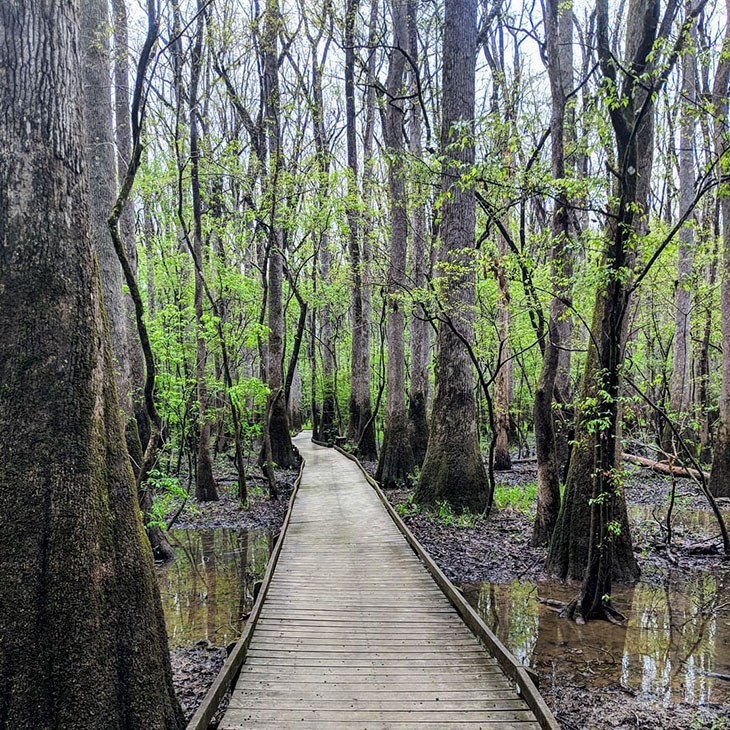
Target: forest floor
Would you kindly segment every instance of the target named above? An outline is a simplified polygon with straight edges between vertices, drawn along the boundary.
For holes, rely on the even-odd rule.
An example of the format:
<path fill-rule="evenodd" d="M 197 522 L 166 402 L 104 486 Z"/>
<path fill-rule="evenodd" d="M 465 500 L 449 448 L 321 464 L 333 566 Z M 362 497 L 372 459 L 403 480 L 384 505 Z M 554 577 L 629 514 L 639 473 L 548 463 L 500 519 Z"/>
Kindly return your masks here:
<path fill-rule="evenodd" d="M 461 518 L 443 507 L 425 511 L 412 502 L 412 490 L 389 490 L 387 495 L 418 539 L 449 578 L 458 585 L 478 583 L 509 584 L 518 581 L 550 582 L 545 570 L 546 550 L 530 545 L 535 502 L 518 495 L 521 487 L 534 501 L 535 465 L 519 465 L 513 471 L 497 473 L 497 481 L 501 499 L 516 503 L 493 511 L 489 518 L 473 517 Z M 574 661 L 567 653 L 584 654 L 580 648 L 566 645 L 555 653 L 556 659 L 537 663 L 543 694 L 565 730 L 593 730 L 641 728 L 656 730 L 723 730 L 730 727 L 730 704 L 703 706 L 651 697 L 620 682 L 593 684 L 590 674 L 567 670 L 566 665 Z M 667 580 L 668 571 L 700 570 L 719 575 L 727 569 L 727 563 L 721 560 L 719 532 L 706 500 L 692 481 L 676 480 L 675 521 L 669 555 L 665 546 L 664 516 L 671 483 L 669 479 L 638 468 L 627 478 L 626 491 L 633 539 L 644 582 L 661 584 Z M 721 508 L 730 518 L 730 506 L 725 502 Z"/>
<path fill-rule="evenodd" d="M 217 478 L 219 497 L 219 501 L 207 502 L 198 502 L 192 499 L 174 523 L 175 529 L 206 528 L 237 528 L 246 529 L 258 527 L 280 527 L 286 513 L 290 495 L 298 472 L 294 470 L 275 470 L 279 496 L 277 500 L 271 500 L 268 495 L 268 482 L 258 468 L 249 472 L 247 480 L 248 500 L 246 507 L 242 507 L 236 491 L 236 480 L 230 476 Z M 169 520 L 176 512 L 180 504 L 177 499 L 171 505 L 166 516 Z"/>

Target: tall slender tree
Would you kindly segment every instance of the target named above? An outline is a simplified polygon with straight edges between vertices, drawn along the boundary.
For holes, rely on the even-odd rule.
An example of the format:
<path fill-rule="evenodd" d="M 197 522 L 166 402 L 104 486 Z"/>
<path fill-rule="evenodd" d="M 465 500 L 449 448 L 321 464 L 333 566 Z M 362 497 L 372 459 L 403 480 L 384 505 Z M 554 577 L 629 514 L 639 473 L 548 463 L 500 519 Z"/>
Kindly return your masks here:
<path fill-rule="evenodd" d="M 370 383 L 370 365 L 369 268 L 368 243 L 365 237 L 367 230 L 364 219 L 369 214 L 359 215 L 360 199 L 360 187 L 358 183 L 358 162 L 356 101 L 355 92 L 356 28 L 359 0 L 348 0 L 346 7 L 345 24 L 345 91 L 346 135 L 348 174 L 347 206 L 348 250 L 352 271 L 352 334 L 349 414 L 347 436 L 350 443 L 356 445 L 358 455 L 371 462 L 377 459 L 374 422 L 372 417 Z M 372 20 L 370 35 L 374 35 L 378 1 L 372 0 L 371 7 Z M 371 97 L 374 105 L 375 87 L 369 82 L 365 96 L 367 106 Z M 367 64 L 368 76 L 372 77 L 375 54 L 371 53 Z M 372 146 L 366 135 L 365 147 Z"/>
<path fill-rule="evenodd" d="M 210 448 L 211 425 L 208 412 L 208 388 L 206 368 L 207 356 L 203 302 L 204 296 L 203 264 L 204 260 L 202 223 L 202 203 L 200 179 L 199 106 L 199 90 L 202 62 L 205 18 L 201 0 L 198 0 L 196 27 L 191 56 L 191 72 L 189 94 L 190 151 L 191 163 L 191 185 L 193 216 L 194 299 L 196 335 L 196 367 L 195 371 L 198 397 L 198 444 L 196 466 L 196 498 L 200 501 L 214 501 L 218 499 L 216 483 L 213 475 Z"/>
<path fill-rule="evenodd" d="M 118 396 L 126 418 L 133 416 L 127 343 L 126 314 L 123 300 L 122 269 L 111 238 L 106 221 L 116 199 L 116 183 L 113 118 L 110 77 L 111 67 L 111 51 L 109 41 L 109 14 L 106 0 L 83 0 L 81 7 L 83 63 L 83 96 L 86 121 L 87 168 L 91 194 L 90 201 L 91 224 L 99 262 L 107 319 L 111 337 Z"/>
<path fill-rule="evenodd" d="M 426 286 L 427 257 L 426 244 L 427 231 L 426 220 L 425 189 L 422 179 L 423 172 L 417 167 L 422 161 L 423 143 L 422 93 L 420 87 L 419 41 L 418 26 L 418 0 L 407 0 L 408 43 L 410 62 L 410 91 L 412 98 L 409 124 L 411 163 L 417 170 L 411 186 L 411 278 L 416 291 L 424 291 Z M 410 378 L 409 401 L 410 436 L 416 465 L 420 467 L 425 456 L 428 440 L 427 403 L 429 383 L 428 372 L 430 326 L 422 308 L 417 302 L 410 321 Z"/>
<path fill-rule="evenodd" d="M 377 479 L 386 487 L 404 484 L 415 465 L 410 439 L 408 417 L 405 400 L 406 389 L 405 376 L 405 304 L 408 220 L 404 167 L 403 121 L 405 104 L 403 91 L 408 37 L 406 0 L 392 0 L 393 37 L 385 92 L 383 120 L 383 135 L 388 158 L 388 178 L 390 233 L 390 254 L 387 276 L 388 313 L 387 318 L 387 337 L 388 347 L 386 417 L 383 443 L 377 469 Z"/>
<path fill-rule="evenodd" d="M 553 239 L 551 272 L 557 292 L 551 301 L 547 337 L 534 400 L 534 421 L 538 475 L 537 507 L 532 540 L 537 545 L 549 542 L 560 510 L 560 483 L 562 474 L 555 429 L 553 404 L 560 366 L 560 353 L 565 347 L 562 339 L 566 333 L 563 323 L 568 315 L 565 299 L 570 287 L 571 264 L 570 251 L 570 202 L 563 186 L 558 189 L 555 198 L 551 229 Z M 552 103 L 551 122 L 551 170 L 554 180 L 563 181 L 566 175 L 565 152 L 566 99 L 572 88 L 572 8 L 554 0 L 548 0 L 544 5 L 545 28 L 545 46 L 544 55 L 549 77 Z"/>
<path fill-rule="evenodd" d="M 726 192 L 720 199 L 720 209 L 722 221 L 721 294 L 722 368 L 722 381 L 719 408 L 719 422 L 715 444 L 709 487 L 715 497 L 730 497 L 730 196 Z M 730 22 L 723 40 L 723 52 L 715 74 L 711 100 L 712 104 L 714 149 L 718 165 L 718 175 L 722 175 L 727 168 L 727 160 L 730 155 L 730 134 L 728 130 L 728 94 L 730 74 Z M 730 1 L 726 0 L 727 13 L 730 18 Z"/>
<path fill-rule="evenodd" d="M 118 185 L 122 185 L 132 154 L 132 138 L 130 108 L 129 75 L 128 18 L 126 0 L 112 0 L 114 51 L 114 105 L 115 133 Z M 150 434 L 149 418 L 144 405 L 144 389 L 145 373 L 144 358 L 135 321 L 134 304 L 130 295 L 126 294 L 123 299 L 126 312 L 127 354 L 131 403 L 134 421 L 129 423 L 127 429 L 127 440 L 130 449 L 137 448 L 136 439 L 140 441 L 139 448 L 147 444 Z M 120 229 L 127 257 L 135 274 L 138 268 L 134 206 L 128 201 L 120 217 Z"/>
<path fill-rule="evenodd" d="M 284 277 L 284 235 L 278 215 L 279 178 L 283 172 L 283 157 L 281 146 L 279 67 L 278 39 L 281 26 L 281 16 L 277 0 L 266 0 L 264 30 L 261 38 L 263 61 L 263 80 L 265 107 L 265 121 L 269 169 L 268 179 L 269 207 L 268 233 L 267 302 L 269 336 L 266 374 L 269 390 L 268 422 L 266 426 L 271 444 L 271 455 L 275 464 L 283 468 L 294 467 L 297 462 L 297 455 L 290 436 L 283 375 L 284 343 L 283 281 Z"/>
<path fill-rule="evenodd" d="M 689 413 L 691 398 L 691 329 L 690 314 L 692 306 L 691 281 L 694 256 L 694 221 L 690 220 L 679 231 L 677 275 L 674 296 L 674 332 L 672 354 L 672 370 L 669 392 L 669 407 L 673 417 L 685 422 Z M 679 208 L 684 211 L 691 205 L 695 194 L 695 137 L 697 94 L 697 75 L 695 54 L 689 48 L 683 55 L 681 63 L 681 92 L 679 170 Z M 681 450 L 679 446 L 673 443 L 673 435 L 670 427 L 665 425 L 662 441 L 662 448 L 668 455 Z M 686 423 L 683 423 L 683 431 L 687 431 Z"/>
<path fill-rule="evenodd" d="M 670 1 L 662 18 L 655 0 L 632 0 L 628 11 L 625 48 L 626 63 L 617 63 L 609 34 L 608 0 L 599 0 L 596 11 L 598 52 L 603 84 L 609 96 L 608 107 L 614 141 L 615 170 L 610 212 L 605 229 L 606 246 L 603 283 L 597 289 L 578 410 L 576 436 L 563 502 L 550 546 L 549 565 L 557 574 L 584 580 L 578 594 L 563 613 L 579 622 L 592 618 L 611 618 L 616 614 L 610 602 L 612 580 L 634 580 L 639 573 L 633 550 L 620 471 L 621 439 L 620 381 L 623 364 L 629 299 L 634 288 L 626 274 L 634 264 L 636 243 L 648 230 L 648 204 L 653 156 L 653 100 L 662 88 L 679 52 L 676 44 L 665 56 L 657 53 L 656 45 L 667 41 L 679 4 Z M 682 40 L 702 6 L 690 10 L 679 32 Z M 648 79 L 647 85 L 635 83 L 641 77 Z M 634 281 L 641 282 L 641 272 Z"/>

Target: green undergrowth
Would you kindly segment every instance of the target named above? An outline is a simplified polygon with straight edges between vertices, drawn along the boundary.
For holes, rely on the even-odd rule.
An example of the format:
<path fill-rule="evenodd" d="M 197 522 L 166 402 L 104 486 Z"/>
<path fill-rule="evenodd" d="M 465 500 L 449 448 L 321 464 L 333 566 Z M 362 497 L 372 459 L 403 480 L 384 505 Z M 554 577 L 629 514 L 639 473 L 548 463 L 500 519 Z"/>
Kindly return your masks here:
<path fill-rule="evenodd" d="M 144 489 L 151 489 L 154 494 L 152 507 L 146 527 L 157 526 L 164 530 L 168 528 L 165 517 L 177 504 L 188 501 L 190 496 L 186 489 L 182 487 L 178 478 L 169 476 L 158 470 L 151 470 L 144 485 Z"/>
<path fill-rule="evenodd" d="M 414 492 L 410 492 L 405 503 L 396 504 L 396 509 L 402 518 L 412 517 L 416 515 L 421 514 L 448 527 L 474 528 L 481 519 L 481 515 L 476 515 L 467 509 L 460 512 L 455 511 L 449 503 L 445 500 L 432 507 L 423 507 L 414 501 Z"/>
<path fill-rule="evenodd" d="M 417 503 L 414 498 L 414 491 L 409 491 L 406 501 L 396 505 L 396 509 L 402 518 L 412 517 L 421 514 L 425 517 L 449 527 L 474 528 L 483 520 L 482 515 L 474 513 L 467 509 L 460 512 L 456 510 L 446 501 L 442 501 L 431 507 L 426 507 Z M 525 484 L 516 485 L 504 484 L 497 484 L 494 493 L 494 508 L 498 510 L 511 509 L 534 517 L 537 494 L 537 482 L 530 482 Z"/>
<path fill-rule="evenodd" d="M 537 496 L 537 482 L 530 482 L 523 484 L 516 485 L 510 484 L 498 483 L 495 488 L 494 495 L 494 505 L 499 509 L 511 508 L 517 511 L 530 515 L 534 515 Z"/>

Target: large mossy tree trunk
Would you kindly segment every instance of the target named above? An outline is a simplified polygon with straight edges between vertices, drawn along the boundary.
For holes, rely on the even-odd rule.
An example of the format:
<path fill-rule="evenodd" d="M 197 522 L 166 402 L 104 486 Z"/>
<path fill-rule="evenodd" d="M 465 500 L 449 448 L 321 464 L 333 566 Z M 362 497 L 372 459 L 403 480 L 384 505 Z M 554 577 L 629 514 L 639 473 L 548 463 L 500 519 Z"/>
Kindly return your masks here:
<path fill-rule="evenodd" d="M 473 131 L 475 100 L 476 0 L 446 0 L 443 45 L 443 109 L 441 144 L 443 153 L 442 190 L 448 194 L 442 206 L 441 237 L 441 256 L 438 277 L 444 284 L 439 288 L 443 309 L 438 329 L 435 368 L 435 393 L 431 416 L 429 441 L 416 494 L 418 502 L 431 503 L 446 500 L 455 508 L 482 511 L 488 503 L 489 491 L 478 435 L 473 366 L 466 344 L 472 339 L 475 293 L 474 263 L 470 254 L 474 246 L 476 212 L 473 189 L 461 184 L 461 175 L 470 171 L 474 161 Z"/>
<path fill-rule="evenodd" d="M 387 372 L 386 413 L 383 443 L 377 468 L 376 477 L 384 487 L 402 486 L 407 480 L 415 465 L 410 439 L 409 422 L 405 399 L 406 388 L 405 375 L 405 331 L 406 327 L 404 293 L 407 284 L 406 275 L 408 225 L 404 164 L 403 118 L 404 114 L 403 86 L 407 47 L 406 0 L 392 0 L 393 39 L 386 85 L 387 93 L 386 107 L 383 117 L 383 135 L 388 157 L 388 172 L 390 231 L 390 256 L 387 275 L 387 339 L 388 349 Z"/>
<path fill-rule="evenodd" d="M 0 726 L 6 730 L 177 730 L 185 724 L 173 688 L 164 619 L 150 550 L 140 518 L 134 478 L 125 445 L 114 378 L 111 350 L 93 244 L 83 125 L 79 26 L 80 2 L 24 1 L 0 4 L 0 135 L 0 343 L 0 575 Z"/>

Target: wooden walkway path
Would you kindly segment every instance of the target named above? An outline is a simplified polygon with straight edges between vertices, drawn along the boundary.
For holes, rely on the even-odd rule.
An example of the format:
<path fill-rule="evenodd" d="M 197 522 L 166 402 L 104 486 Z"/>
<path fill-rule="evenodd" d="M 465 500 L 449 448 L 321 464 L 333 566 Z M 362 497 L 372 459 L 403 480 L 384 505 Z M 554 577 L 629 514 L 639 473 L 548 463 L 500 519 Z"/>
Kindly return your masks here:
<path fill-rule="evenodd" d="M 306 464 L 277 562 L 267 590 L 221 730 L 311 728 L 373 730 L 440 730 L 462 728 L 466 730 L 536 730 L 557 725 L 540 723 L 498 665 L 472 633 L 402 535 L 357 465 L 335 450 L 313 445 L 308 431 L 295 439 Z"/>

